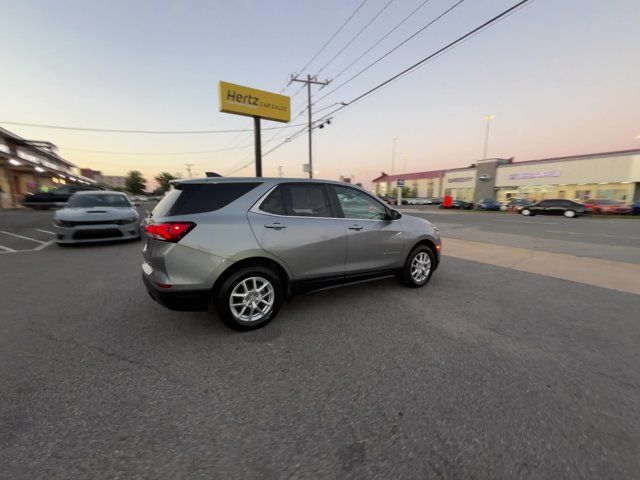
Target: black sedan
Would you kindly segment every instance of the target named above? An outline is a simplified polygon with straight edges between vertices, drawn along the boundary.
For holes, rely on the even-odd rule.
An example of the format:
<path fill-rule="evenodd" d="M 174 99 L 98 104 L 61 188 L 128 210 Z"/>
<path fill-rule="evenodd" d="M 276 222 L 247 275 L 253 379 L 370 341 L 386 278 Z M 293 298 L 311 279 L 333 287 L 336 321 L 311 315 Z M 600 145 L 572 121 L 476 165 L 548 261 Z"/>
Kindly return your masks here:
<path fill-rule="evenodd" d="M 439 208 L 448 209 L 464 209 L 468 210 L 473 208 L 474 204 L 471 202 L 467 202 L 460 200 L 452 200 L 451 205 L 448 206 L 443 203 L 439 204 Z"/>
<path fill-rule="evenodd" d="M 27 194 L 22 203 L 25 207 L 29 207 L 38 210 L 43 210 L 55 207 L 61 207 L 76 192 L 90 190 L 97 190 L 93 187 L 74 185 L 67 185 L 67 186 L 51 190 L 47 192 L 41 192 L 33 194 Z"/>
<path fill-rule="evenodd" d="M 525 216 L 532 216 L 537 214 L 550 215 L 562 215 L 568 218 L 573 218 L 584 214 L 585 210 L 583 205 L 570 200 L 560 199 L 548 199 L 523 207 L 520 213 Z"/>

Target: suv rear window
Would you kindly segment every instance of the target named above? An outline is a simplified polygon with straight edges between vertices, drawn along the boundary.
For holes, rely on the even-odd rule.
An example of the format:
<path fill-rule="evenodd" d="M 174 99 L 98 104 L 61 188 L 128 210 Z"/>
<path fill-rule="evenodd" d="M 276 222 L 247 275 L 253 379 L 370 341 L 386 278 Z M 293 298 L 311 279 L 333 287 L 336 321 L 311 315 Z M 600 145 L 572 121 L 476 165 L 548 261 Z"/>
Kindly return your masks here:
<path fill-rule="evenodd" d="M 153 217 L 165 217 L 214 211 L 223 208 L 261 184 L 256 182 L 246 183 L 193 183 L 179 184 L 165 195 L 152 212 Z"/>

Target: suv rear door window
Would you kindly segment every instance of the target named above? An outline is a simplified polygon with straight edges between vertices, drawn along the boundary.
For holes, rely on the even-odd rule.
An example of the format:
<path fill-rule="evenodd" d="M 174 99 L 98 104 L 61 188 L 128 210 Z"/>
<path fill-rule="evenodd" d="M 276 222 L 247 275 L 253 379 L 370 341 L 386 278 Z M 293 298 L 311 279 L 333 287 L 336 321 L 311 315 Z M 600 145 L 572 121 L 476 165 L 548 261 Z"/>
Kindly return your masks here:
<path fill-rule="evenodd" d="M 324 217 L 332 217 L 331 207 L 324 186 L 320 184 L 313 184 L 290 184 L 282 186 L 288 215 L 293 216 Z"/>
<path fill-rule="evenodd" d="M 278 215 L 286 215 L 286 208 L 284 200 L 284 196 L 281 188 L 277 186 L 277 188 L 273 190 L 261 204 L 259 209 L 265 212 Z"/>
<path fill-rule="evenodd" d="M 152 212 L 153 217 L 163 217 L 210 212 L 223 208 L 261 184 L 256 182 L 241 182 L 235 183 L 191 183 L 179 184 L 165 195 Z"/>

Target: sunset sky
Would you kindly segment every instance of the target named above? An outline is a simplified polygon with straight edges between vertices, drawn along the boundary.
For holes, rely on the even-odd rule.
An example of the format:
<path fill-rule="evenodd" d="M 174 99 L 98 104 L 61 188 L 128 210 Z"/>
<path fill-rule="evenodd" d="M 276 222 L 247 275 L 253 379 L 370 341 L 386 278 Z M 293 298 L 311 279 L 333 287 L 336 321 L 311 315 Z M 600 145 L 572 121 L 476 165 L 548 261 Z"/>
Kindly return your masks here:
<path fill-rule="evenodd" d="M 397 138 L 396 172 L 415 171 L 465 166 L 482 156 L 485 114 L 493 114 L 488 156 L 521 160 L 640 147 L 640 32 L 640 0 L 535 0 L 503 21 L 335 116 L 332 125 L 314 132 L 317 177 L 335 179 L 345 174 L 366 185 L 382 171 L 391 172 L 392 138 Z M 217 81 L 222 80 L 279 92 L 292 72 L 316 74 L 390 0 L 369 0 L 305 72 L 299 71 L 359 5 L 362 0 L 216 1 L 4 1 L 0 21 L 0 121 L 140 130 L 252 129 L 252 119 L 218 112 Z M 59 146 L 61 155 L 79 165 L 116 175 L 138 168 L 149 179 L 162 170 L 185 175 L 184 163 L 192 163 L 195 176 L 211 170 L 226 174 L 252 161 L 252 132 L 197 135 L 140 135 L 56 130 L 0 124 L 25 138 L 51 141 Z M 318 102 L 317 108 L 352 99 L 512 5 L 516 0 L 466 0 L 429 28 L 355 80 Z M 319 79 L 331 79 L 424 1 L 420 0 L 394 0 L 360 36 L 320 72 Z M 325 94 L 457 2 L 453 0 L 430 0 L 403 25 L 316 96 Z M 263 158 L 264 175 L 277 175 L 280 164 L 285 176 L 302 176 L 302 164 L 307 162 L 306 134 Z M 305 106 L 306 96 L 301 93 L 292 99 L 294 116 Z M 281 141 L 268 142 L 275 132 L 263 132 L 264 152 Z M 233 175 L 254 175 L 252 164 Z M 208 151 L 244 145 L 242 149 L 213 153 Z M 298 127 L 278 132 L 282 141 Z M 292 85 L 284 93 L 293 95 L 300 87 Z M 263 127 L 281 126 L 265 120 Z M 305 114 L 292 123 L 306 122 Z"/>

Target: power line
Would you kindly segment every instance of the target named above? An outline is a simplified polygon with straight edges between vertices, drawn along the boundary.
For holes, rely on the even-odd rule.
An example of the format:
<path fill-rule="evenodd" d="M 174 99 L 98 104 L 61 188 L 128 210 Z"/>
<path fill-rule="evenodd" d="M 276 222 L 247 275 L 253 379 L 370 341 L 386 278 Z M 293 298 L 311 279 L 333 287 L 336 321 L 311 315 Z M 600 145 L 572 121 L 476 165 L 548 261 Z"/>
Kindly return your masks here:
<path fill-rule="evenodd" d="M 360 100 L 393 81 L 417 68 L 427 62 L 459 44 L 488 27 L 494 24 L 523 6 L 533 0 L 522 0 L 516 4 L 477 27 L 443 47 L 393 76 L 372 88 L 348 102 L 346 106 L 350 105 Z"/>
<path fill-rule="evenodd" d="M 354 75 L 331 90 L 316 100 L 319 101 L 325 98 L 352 81 L 368 70 L 418 35 L 449 13 L 465 1 L 466 0 L 457 0 L 452 6 L 448 8 L 408 37 L 381 56 Z"/>
<path fill-rule="evenodd" d="M 96 128 L 54 125 L 38 124 L 22 122 L 0 121 L 1 124 L 24 126 L 51 129 L 98 132 L 111 133 L 144 134 L 202 134 L 225 133 L 248 132 L 252 132 L 254 129 L 240 129 L 218 130 L 204 130 L 182 131 L 167 131 L 145 130 L 112 129 L 102 128 Z M 294 128 L 303 124 L 294 124 L 282 126 L 262 128 L 265 130 L 275 130 L 283 128 Z"/>
<path fill-rule="evenodd" d="M 328 66 L 345 50 L 375 21 L 395 0 L 389 0 L 359 31 L 322 67 L 314 75 L 318 75 Z"/>
<path fill-rule="evenodd" d="M 367 49 L 359 56 L 345 67 L 338 73 L 332 77 L 333 82 L 334 81 L 361 59 L 365 56 L 372 50 L 376 47 L 390 35 L 401 26 L 427 4 L 430 0 L 424 0 L 406 16 L 390 30 L 377 41 Z"/>
<path fill-rule="evenodd" d="M 398 73 L 361 94 L 348 102 L 344 102 L 338 107 L 327 114 L 316 120 L 317 124 L 348 107 L 403 76 L 413 71 L 428 62 L 454 48 L 458 45 L 491 26 L 509 16 L 533 0 L 522 0 L 487 21 L 422 59 Z M 267 152 L 270 153 L 296 138 L 301 133 L 307 129 L 302 129 Z"/>
<path fill-rule="evenodd" d="M 175 152 L 133 152 L 117 151 L 91 150 L 74 148 L 64 147 L 58 147 L 63 150 L 91 153 L 115 155 L 140 156 L 167 156 L 190 155 L 207 154 L 253 147 L 253 144 L 246 144 L 241 146 L 199 151 Z"/>
<path fill-rule="evenodd" d="M 364 5 L 368 0 L 363 0 L 353 12 L 334 33 L 322 46 L 302 68 L 297 71 L 301 73 L 305 71 L 311 64 L 325 49 L 345 27 Z M 290 81 L 287 85 L 287 88 L 291 83 Z M 304 84 L 300 89 L 301 91 L 304 87 Z"/>

